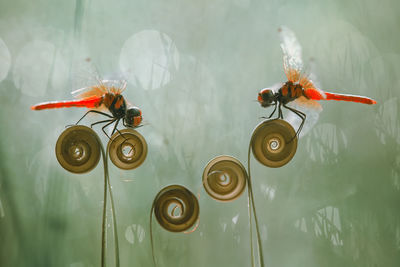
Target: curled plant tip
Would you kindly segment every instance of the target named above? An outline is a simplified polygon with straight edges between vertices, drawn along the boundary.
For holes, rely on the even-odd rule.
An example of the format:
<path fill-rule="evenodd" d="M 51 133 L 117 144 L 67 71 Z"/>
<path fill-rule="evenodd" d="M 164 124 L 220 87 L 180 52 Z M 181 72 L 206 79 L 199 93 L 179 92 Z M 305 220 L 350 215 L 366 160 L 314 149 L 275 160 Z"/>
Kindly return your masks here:
<path fill-rule="evenodd" d="M 55 149 L 57 160 L 64 169 L 74 173 L 85 173 L 95 168 L 99 161 L 101 152 L 100 143 L 98 136 L 91 128 L 80 125 L 67 128 L 58 138 Z"/>
<path fill-rule="evenodd" d="M 191 228 L 196 222 L 199 216 L 199 204 L 195 195 L 190 191 L 184 187 L 179 185 L 171 185 L 162 189 L 157 195 L 154 200 L 152 209 L 159 224 L 165 229 L 172 232 L 182 232 Z"/>
<path fill-rule="evenodd" d="M 214 199 L 219 201 L 226 202 L 232 201 L 240 197 L 246 187 L 247 173 L 240 161 L 233 157 L 229 156 L 218 156 L 210 161 L 206 166 L 203 173 L 203 185 L 207 193 Z"/>
<path fill-rule="evenodd" d="M 145 161 L 147 154 L 147 144 L 144 138 L 141 134 L 136 131 L 132 129 L 126 129 L 115 133 L 110 140 L 108 144 L 108 149 L 110 158 L 114 165 L 121 169 L 128 170 L 133 169 L 138 167 Z"/>
<path fill-rule="evenodd" d="M 297 138 L 296 133 L 292 126 L 286 121 L 279 119 L 275 119 L 273 120 L 263 121 L 256 127 L 252 134 L 251 145 L 254 157 L 262 164 L 269 167 L 280 167 L 288 163 L 292 159 L 296 152 L 297 148 Z"/>

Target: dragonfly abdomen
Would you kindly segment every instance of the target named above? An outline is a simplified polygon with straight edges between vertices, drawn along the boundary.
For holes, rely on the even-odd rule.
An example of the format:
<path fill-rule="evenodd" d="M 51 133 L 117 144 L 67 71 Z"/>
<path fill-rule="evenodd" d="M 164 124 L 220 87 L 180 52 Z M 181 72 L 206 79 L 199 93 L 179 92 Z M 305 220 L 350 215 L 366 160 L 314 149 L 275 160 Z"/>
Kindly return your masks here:
<path fill-rule="evenodd" d="M 326 99 L 324 100 L 332 100 L 345 101 L 361 103 L 366 104 L 376 104 L 376 101 L 372 99 L 367 97 L 354 95 L 344 94 L 340 94 L 325 92 L 326 96 Z"/>
<path fill-rule="evenodd" d="M 103 97 L 93 96 L 92 97 L 88 97 L 83 99 L 78 100 L 64 101 L 52 101 L 48 102 L 40 103 L 31 107 L 32 110 L 36 110 L 51 109 L 55 108 L 76 107 L 80 107 L 95 108 L 101 105 Z"/>

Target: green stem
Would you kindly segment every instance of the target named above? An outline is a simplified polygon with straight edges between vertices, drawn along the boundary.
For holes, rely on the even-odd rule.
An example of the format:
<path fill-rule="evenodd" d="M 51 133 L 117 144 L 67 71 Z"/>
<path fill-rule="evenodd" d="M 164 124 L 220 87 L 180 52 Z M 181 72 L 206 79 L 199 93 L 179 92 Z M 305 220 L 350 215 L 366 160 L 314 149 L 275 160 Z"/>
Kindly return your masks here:
<path fill-rule="evenodd" d="M 117 232 L 117 222 L 115 212 L 115 208 L 114 201 L 112 193 L 112 188 L 110 182 L 109 176 L 107 174 L 107 181 L 109 190 L 111 205 L 112 216 L 113 222 L 114 243 L 115 253 L 115 266 L 118 267 L 120 266 L 119 253 L 118 230 Z M 106 163 L 107 165 L 108 157 L 107 159 L 108 153 L 108 148 L 107 146 L 106 157 Z"/>
<path fill-rule="evenodd" d="M 102 225 L 102 234 L 101 257 L 101 267 L 106 267 L 106 253 L 107 231 L 107 218 L 106 214 L 107 208 L 107 189 L 111 197 L 110 198 L 112 215 L 113 225 L 114 242 L 115 252 L 115 266 L 118 267 L 120 262 L 119 257 L 118 232 L 117 234 L 117 224 L 115 212 L 115 208 L 109 176 L 108 165 L 108 146 L 106 152 L 105 152 L 100 140 L 98 138 L 99 146 L 100 146 L 103 159 L 104 173 L 104 193 L 103 202 Z"/>
<path fill-rule="evenodd" d="M 153 235 L 152 228 L 152 217 L 154 210 L 154 200 L 151 208 L 150 219 L 150 239 L 151 243 L 152 257 L 154 265 L 155 267 L 156 265 L 154 249 Z"/>
<path fill-rule="evenodd" d="M 251 181 L 250 164 L 250 155 L 251 145 L 253 140 L 251 139 L 249 146 L 248 153 L 248 186 L 249 212 L 249 216 L 251 216 L 251 212 L 250 207 L 250 205 L 254 214 L 254 219 L 256 227 L 257 243 L 258 247 L 258 251 L 260 266 L 264 267 L 264 263 L 262 245 L 259 228 L 258 222 L 258 218 L 256 212 L 255 203 L 253 194 Z M 251 242 L 252 266 L 254 266 L 253 251 L 252 229 L 252 224 L 251 217 L 249 218 L 250 222 L 250 228 Z"/>
<path fill-rule="evenodd" d="M 104 190 L 103 203 L 102 224 L 102 235 L 101 256 L 101 267 L 105 267 L 106 265 L 106 240 L 107 236 L 106 225 L 107 217 L 106 219 L 107 201 L 107 190 L 108 172 L 107 159 L 105 155 L 104 149 L 102 145 L 100 140 L 98 138 L 99 146 L 100 146 L 103 159 L 104 173 Z"/>

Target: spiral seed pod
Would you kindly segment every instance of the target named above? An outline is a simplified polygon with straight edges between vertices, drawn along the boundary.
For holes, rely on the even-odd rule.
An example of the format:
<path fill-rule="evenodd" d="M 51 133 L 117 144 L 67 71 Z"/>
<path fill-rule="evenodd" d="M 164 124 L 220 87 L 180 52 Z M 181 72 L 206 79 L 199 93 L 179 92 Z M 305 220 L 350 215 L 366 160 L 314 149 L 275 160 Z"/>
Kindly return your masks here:
<path fill-rule="evenodd" d="M 269 167 L 280 167 L 288 163 L 292 159 L 296 152 L 297 148 L 297 138 L 296 133 L 291 125 L 285 121 L 280 119 L 275 119 L 262 122 L 253 130 L 251 145 L 254 157 L 262 164 Z"/>
<path fill-rule="evenodd" d="M 193 226 L 199 217 L 199 206 L 198 201 L 194 194 L 183 186 L 177 185 L 171 185 L 162 189 L 157 195 L 154 200 L 153 205 L 155 216 L 159 224 L 165 229 L 172 232 L 182 232 L 187 230 Z"/>
<path fill-rule="evenodd" d="M 203 172 L 203 185 L 207 193 L 214 199 L 219 201 L 226 202 L 232 201 L 240 197 L 244 190 L 246 185 L 247 177 L 247 173 L 245 169 L 241 163 L 236 158 L 229 156 L 218 156 L 210 161 L 206 166 Z"/>
<path fill-rule="evenodd" d="M 84 173 L 90 171 L 98 164 L 100 157 L 100 142 L 98 136 L 91 128 L 80 125 L 67 128 L 58 138 L 55 149 L 57 159 L 61 166 L 67 170 L 74 173 Z"/>
<path fill-rule="evenodd" d="M 142 164 L 146 158 L 147 154 L 147 144 L 144 138 L 141 134 L 136 131 L 132 129 L 125 129 L 121 131 L 122 135 L 117 132 L 112 137 L 108 144 L 109 155 L 111 160 L 116 167 L 123 169 L 128 170 L 136 168 Z"/>

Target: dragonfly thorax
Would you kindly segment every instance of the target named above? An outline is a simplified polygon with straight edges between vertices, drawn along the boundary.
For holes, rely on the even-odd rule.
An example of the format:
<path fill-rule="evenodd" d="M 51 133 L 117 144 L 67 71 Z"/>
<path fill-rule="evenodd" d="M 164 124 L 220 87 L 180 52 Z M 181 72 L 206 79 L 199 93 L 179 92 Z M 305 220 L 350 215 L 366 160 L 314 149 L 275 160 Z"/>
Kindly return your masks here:
<path fill-rule="evenodd" d="M 279 94 L 278 99 L 278 101 L 282 102 L 282 104 L 286 104 L 302 96 L 305 96 L 304 93 L 303 87 L 298 83 L 294 83 L 290 81 L 288 81 L 280 88 L 278 94 Z"/>
<path fill-rule="evenodd" d="M 115 118 L 120 119 L 124 118 L 126 113 L 127 108 L 126 103 L 122 95 L 118 94 L 106 93 L 103 97 L 102 103 L 112 114 Z"/>

